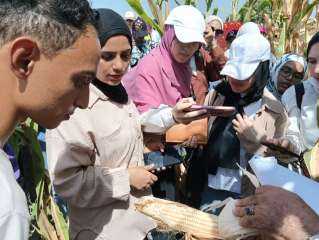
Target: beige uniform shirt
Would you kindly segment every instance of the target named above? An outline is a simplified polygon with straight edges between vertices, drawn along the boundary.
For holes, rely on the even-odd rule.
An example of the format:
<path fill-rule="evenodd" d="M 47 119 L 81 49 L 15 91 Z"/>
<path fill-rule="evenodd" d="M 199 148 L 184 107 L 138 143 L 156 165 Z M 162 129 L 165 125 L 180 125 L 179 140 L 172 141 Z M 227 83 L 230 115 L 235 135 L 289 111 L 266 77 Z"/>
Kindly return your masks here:
<path fill-rule="evenodd" d="M 120 240 L 125 239 L 139 240 L 144 239 L 147 233 L 156 226 L 154 222 L 134 210 L 133 204 L 139 196 L 148 195 L 144 192 L 131 192 L 127 167 L 143 165 L 143 139 L 137 110 L 131 101 L 124 105 L 112 102 L 99 90 L 95 86 L 90 86 L 90 94 L 89 107 L 85 110 L 78 109 L 69 121 L 65 121 L 56 129 L 47 132 L 47 150 L 50 174 L 56 191 L 69 204 L 70 229 L 71 239 L 79 239 L 83 240 L 98 239 Z"/>

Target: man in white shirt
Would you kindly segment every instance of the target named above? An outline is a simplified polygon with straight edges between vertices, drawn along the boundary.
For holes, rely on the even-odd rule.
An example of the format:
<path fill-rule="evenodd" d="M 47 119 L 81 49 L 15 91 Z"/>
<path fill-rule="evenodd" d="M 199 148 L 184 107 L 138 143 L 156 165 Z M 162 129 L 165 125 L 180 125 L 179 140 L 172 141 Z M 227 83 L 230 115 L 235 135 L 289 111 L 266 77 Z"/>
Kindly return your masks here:
<path fill-rule="evenodd" d="M 0 108 L 1 115 L 0 120 L 0 187 L 1 191 L 0 206 L 0 239 L 5 240 L 15 240 L 28 239 L 29 229 L 29 215 L 25 195 L 15 180 L 13 170 L 8 158 L 1 149 L 18 123 L 29 117 L 45 128 L 56 128 L 61 121 L 68 119 L 76 107 L 86 108 L 88 103 L 89 84 L 95 77 L 96 69 L 100 56 L 100 46 L 94 26 L 95 15 L 86 0 L 65 1 L 61 0 L 44 0 L 40 1 L 32 0 L 3 0 L 0 4 Z"/>

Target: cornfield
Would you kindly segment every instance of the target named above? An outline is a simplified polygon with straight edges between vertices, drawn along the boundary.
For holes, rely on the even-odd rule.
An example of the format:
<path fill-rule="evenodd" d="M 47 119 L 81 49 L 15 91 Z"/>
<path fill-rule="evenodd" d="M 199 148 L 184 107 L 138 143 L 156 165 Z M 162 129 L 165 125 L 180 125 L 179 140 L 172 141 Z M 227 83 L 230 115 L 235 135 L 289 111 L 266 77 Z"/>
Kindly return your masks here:
<path fill-rule="evenodd" d="M 303 54 L 307 44 L 313 34 L 317 31 L 319 23 L 319 0 L 307 1 L 309 0 L 247 0 L 244 5 L 239 9 L 239 0 L 232 0 L 232 7 L 230 16 L 228 16 L 227 21 L 239 21 L 243 22 L 253 21 L 266 27 L 272 48 L 272 52 L 278 57 L 285 53 L 292 52 Z M 135 10 L 138 15 L 162 34 L 164 26 L 164 22 L 169 13 L 171 7 L 168 1 L 156 1 L 148 0 L 148 5 L 151 10 L 152 16 L 148 15 L 142 5 L 140 0 L 127 0 L 128 4 Z M 213 0 L 205 0 L 205 16 L 218 13 L 220 9 L 216 5 Z M 188 5 L 199 6 L 199 1 L 195 1 L 185 0 L 184 2 L 180 1 L 175 1 L 176 5 L 184 4 Z M 158 25 L 151 19 L 157 19 Z"/>

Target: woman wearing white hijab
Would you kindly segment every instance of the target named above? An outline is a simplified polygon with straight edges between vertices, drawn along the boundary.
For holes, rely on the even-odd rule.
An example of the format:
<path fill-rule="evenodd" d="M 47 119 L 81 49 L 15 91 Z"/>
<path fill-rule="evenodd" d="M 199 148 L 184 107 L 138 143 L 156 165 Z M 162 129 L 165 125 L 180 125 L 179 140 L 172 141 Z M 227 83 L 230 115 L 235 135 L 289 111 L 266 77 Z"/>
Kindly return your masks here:
<path fill-rule="evenodd" d="M 304 77 L 306 70 L 306 63 L 305 59 L 301 56 L 296 54 L 290 54 L 286 54 L 281 57 L 272 68 L 270 81 L 268 83 L 267 87 L 269 91 L 273 93 L 276 98 L 280 100 L 282 95 L 289 87 L 302 81 Z"/>

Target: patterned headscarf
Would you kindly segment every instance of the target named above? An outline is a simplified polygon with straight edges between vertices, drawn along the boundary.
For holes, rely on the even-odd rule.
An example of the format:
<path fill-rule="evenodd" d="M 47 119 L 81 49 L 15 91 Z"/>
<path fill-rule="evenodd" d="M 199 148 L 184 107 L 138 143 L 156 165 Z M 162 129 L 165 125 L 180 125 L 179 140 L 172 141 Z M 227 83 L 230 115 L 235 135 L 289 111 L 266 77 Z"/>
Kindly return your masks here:
<path fill-rule="evenodd" d="M 293 54 L 289 53 L 291 54 L 287 54 L 283 55 L 280 59 L 279 58 L 273 67 L 271 71 L 271 77 L 269 81 L 267 86 L 268 90 L 272 92 L 274 96 L 278 99 L 281 99 L 281 95 L 278 91 L 277 87 L 278 79 L 279 72 L 284 65 L 288 62 L 297 62 L 301 64 L 304 68 L 304 74 L 306 71 L 307 64 L 305 60 L 302 56 L 295 54 Z"/>

